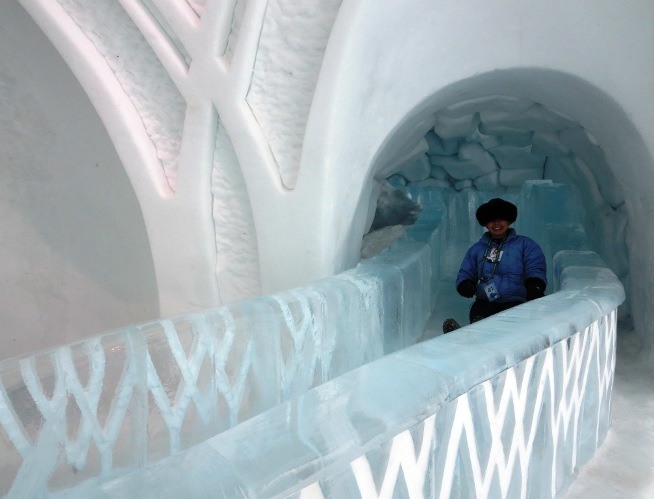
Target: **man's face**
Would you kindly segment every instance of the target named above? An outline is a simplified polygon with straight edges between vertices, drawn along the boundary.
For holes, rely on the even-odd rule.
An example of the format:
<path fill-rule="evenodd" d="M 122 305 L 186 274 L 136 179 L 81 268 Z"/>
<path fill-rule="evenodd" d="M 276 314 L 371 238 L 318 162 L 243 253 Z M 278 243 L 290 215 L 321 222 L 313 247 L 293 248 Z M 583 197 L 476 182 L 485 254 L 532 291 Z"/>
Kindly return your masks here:
<path fill-rule="evenodd" d="M 493 238 L 500 238 L 504 237 L 507 232 L 509 228 L 510 223 L 505 220 L 499 219 L 488 222 L 485 227 Z"/>

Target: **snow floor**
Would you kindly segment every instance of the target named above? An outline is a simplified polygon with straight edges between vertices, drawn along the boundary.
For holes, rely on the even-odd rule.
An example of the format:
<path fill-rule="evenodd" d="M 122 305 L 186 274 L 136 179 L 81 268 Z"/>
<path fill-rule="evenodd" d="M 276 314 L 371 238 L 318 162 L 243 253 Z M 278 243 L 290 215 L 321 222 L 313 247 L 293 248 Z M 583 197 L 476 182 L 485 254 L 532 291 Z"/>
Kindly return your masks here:
<path fill-rule="evenodd" d="M 565 497 L 569 499 L 578 499 L 654 498 L 654 371 L 650 365 L 642 360 L 643 354 L 636 334 L 630 331 L 618 333 L 616 369 L 612 407 L 612 426 L 605 441 L 592 460 L 581 469 L 577 478 L 570 487 Z"/>

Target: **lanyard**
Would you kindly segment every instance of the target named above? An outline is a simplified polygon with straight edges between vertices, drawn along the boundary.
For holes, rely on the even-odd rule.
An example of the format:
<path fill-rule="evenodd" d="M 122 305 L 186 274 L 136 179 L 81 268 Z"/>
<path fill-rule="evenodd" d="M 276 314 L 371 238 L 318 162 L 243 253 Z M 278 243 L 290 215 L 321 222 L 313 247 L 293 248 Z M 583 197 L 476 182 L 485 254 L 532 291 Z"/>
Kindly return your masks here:
<path fill-rule="evenodd" d="M 501 251 L 504 243 L 508 235 L 507 233 L 501 240 L 497 249 L 497 256 L 493 262 L 493 266 L 490 275 L 486 278 L 482 278 L 482 272 L 493 242 L 493 238 L 489 235 L 489 240 L 487 244 L 483 255 L 478 267 L 478 280 L 482 282 L 487 282 L 491 280 L 494 275 L 501 256 Z"/>

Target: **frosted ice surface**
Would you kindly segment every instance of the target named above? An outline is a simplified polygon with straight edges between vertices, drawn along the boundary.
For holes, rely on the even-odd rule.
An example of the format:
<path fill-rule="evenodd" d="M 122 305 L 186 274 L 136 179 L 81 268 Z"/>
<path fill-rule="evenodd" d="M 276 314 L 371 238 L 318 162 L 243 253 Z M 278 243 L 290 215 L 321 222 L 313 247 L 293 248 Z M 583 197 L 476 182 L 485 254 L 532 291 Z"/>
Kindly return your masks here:
<path fill-rule="evenodd" d="M 562 143 L 557 132 L 535 132 L 531 138 L 532 150 L 535 153 L 540 153 L 544 155 L 553 154 L 557 156 L 569 154 L 570 150 L 567 146 Z"/>
<path fill-rule="evenodd" d="M 508 169 L 537 168 L 544 167 L 545 157 L 541 155 L 532 154 L 531 146 L 517 147 L 504 145 L 493 148 L 490 152 L 493 156 L 501 168 Z"/>
<path fill-rule="evenodd" d="M 430 159 L 432 164 L 441 167 L 446 170 L 449 175 L 458 180 L 475 178 L 490 172 L 496 170 L 497 166 L 494 160 L 490 154 L 486 152 L 486 155 L 479 154 L 476 161 L 465 161 L 455 156 L 432 156 Z"/>
<path fill-rule="evenodd" d="M 465 142 L 461 144 L 458 153 L 459 159 L 463 161 L 468 161 L 483 164 L 494 164 L 492 156 L 479 144 L 474 142 Z"/>
<path fill-rule="evenodd" d="M 499 183 L 499 176 L 497 171 L 493 171 L 485 175 L 480 176 L 474 180 L 474 184 L 477 189 L 481 191 L 492 191 L 496 190 L 501 187 Z"/>
<path fill-rule="evenodd" d="M 489 96 L 468 100 L 455 104 L 449 106 L 443 110 L 444 114 L 455 117 L 462 116 L 481 111 L 485 111 L 515 113 L 522 113 L 528 110 L 533 105 L 532 101 L 515 97 L 501 96 Z"/>
<path fill-rule="evenodd" d="M 430 177 L 435 178 L 433 179 L 443 180 L 447 178 L 447 172 L 441 167 L 437 165 L 432 165 L 430 172 Z"/>
<path fill-rule="evenodd" d="M 377 175 L 383 178 L 394 174 L 413 161 L 426 153 L 428 149 L 428 145 L 426 140 L 424 137 L 420 137 L 417 141 L 404 144 L 391 153 L 385 160 Z"/>
<path fill-rule="evenodd" d="M 379 253 L 400 238 L 406 235 L 406 228 L 401 225 L 395 225 L 386 227 L 367 233 L 363 238 L 361 252 L 361 258 L 369 258 Z"/>
<path fill-rule="evenodd" d="M 451 117 L 441 111 L 436 116 L 433 131 L 443 139 L 453 139 L 466 136 L 472 133 L 476 130 L 479 123 L 479 118 L 477 114 L 471 114 L 458 117 Z"/>
<path fill-rule="evenodd" d="M 416 183 L 417 186 L 425 188 L 442 188 L 446 189 L 451 187 L 449 181 L 445 180 L 441 180 L 431 177 Z"/>
<path fill-rule="evenodd" d="M 513 146 L 518 147 L 525 147 L 531 144 L 531 132 L 520 131 L 518 132 L 513 132 L 510 134 L 505 135 L 501 135 L 501 142 L 505 145 Z"/>
<path fill-rule="evenodd" d="M 438 155 L 449 156 L 457 153 L 459 145 L 459 141 L 458 137 L 446 140 L 438 136 L 434 131 L 430 131 L 425 135 L 428 145 L 428 155 Z"/>
<path fill-rule="evenodd" d="M 488 150 L 498 146 L 502 145 L 503 141 L 501 137 L 493 135 L 486 135 L 482 133 L 478 130 L 476 130 L 465 138 L 467 142 L 475 142 L 481 144 L 482 147 Z"/>
<path fill-rule="evenodd" d="M 490 110 L 481 112 L 481 122 L 479 126 L 480 131 L 487 134 L 495 134 L 499 135 L 517 133 L 523 134 L 525 130 L 538 131 L 556 131 L 571 127 L 578 127 L 578 125 L 567 118 L 539 104 L 535 104 L 527 110 L 521 113 L 506 112 Z"/>
<path fill-rule="evenodd" d="M 598 157 L 602 154 L 596 140 L 583 128 L 579 126 L 562 129 L 559 133 L 559 138 L 562 143 L 570 149 L 586 158 Z"/>
<path fill-rule="evenodd" d="M 606 162 L 605 155 L 598 144 L 596 139 L 584 128 L 577 127 L 563 130 L 559 133 L 560 141 L 572 150 L 577 158 L 578 163 L 580 159 L 586 165 L 592 165 L 593 176 L 604 199 L 611 205 L 616 207 L 624 202 L 624 195 L 619 182 L 617 182 L 614 175 Z"/>
<path fill-rule="evenodd" d="M 431 166 L 429 158 L 426 154 L 422 154 L 422 155 L 414 159 L 409 163 L 402 167 L 400 172 L 409 182 L 416 182 L 424 180 L 430 176 Z"/>
<path fill-rule="evenodd" d="M 463 180 L 456 181 L 454 185 L 455 189 L 459 191 L 467 188 L 471 188 L 474 184 L 472 180 L 470 179 L 463 179 Z"/>
<path fill-rule="evenodd" d="M 519 169 L 501 169 L 499 172 L 499 181 L 504 186 L 520 187 L 524 181 L 542 179 L 543 177 L 543 167 L 539 168 Z"/>

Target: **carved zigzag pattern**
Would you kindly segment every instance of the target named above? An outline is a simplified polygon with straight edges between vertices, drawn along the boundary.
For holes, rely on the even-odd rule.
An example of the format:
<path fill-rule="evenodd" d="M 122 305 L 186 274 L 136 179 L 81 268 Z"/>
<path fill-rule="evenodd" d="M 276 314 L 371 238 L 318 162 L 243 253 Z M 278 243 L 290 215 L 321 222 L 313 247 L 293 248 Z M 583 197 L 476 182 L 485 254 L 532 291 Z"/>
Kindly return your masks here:
<path fill-rule="evenodd" d="M 4 479 L 0 492 L 31 491 L 36 495 L 52 489 L 54 483 L 64 482 L 71 485 L 91 476 L 109 476 L 119 468 L 134 467 L 175 453 L 243 421 L 280 401 L 329 379 L 335 336 L 323 336 L 315 321 L 325 320 L 319 312 L 325 297 L 290 293 L 289 301 L 275 300 L 280 318 L 280 330 L 273 324 L 261 324 L 251 319 L 258 315 L 249 309 L 222 309 L 210 314 L 196 314 L 177 321 L 166 320 L 121 332 L 94 338 L 80 344 L 61 347 L 51 352 L 21 360 L 18 366 L 6 366 L 0 378 L 0 438 L 0 469 L 16 467 L 13 484 Z M 272 359 L 265 352 L 279 349 L 277 335 L 288 337 L 287 355 Z M 9 387 L 2 379 L 19 377 Z M 246 329 L 252 334 L 237 334 Z"/>
<path fill-rule="evenodd" d="M 382 446 L 374 448 L 350 463 L 349 469 L 303 488 L 296 497 L 335 497 L 341 494 L 369 498 L 412 497 L 528 497 L 537 491 L 554 496 L 567 485 L 580 466 L 588 460 L 604 439 L 610 420 L 610 401 L 615 361 L 616 311 L 568 339 L 562 341 L 474 388 L 447 404 L 420 424 L 399 434 Z"/>

